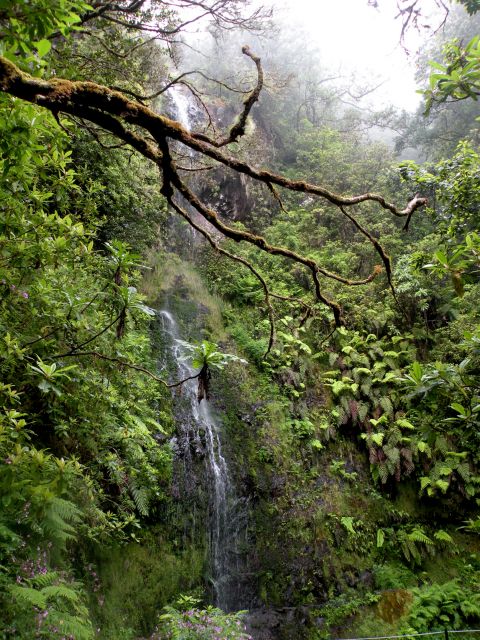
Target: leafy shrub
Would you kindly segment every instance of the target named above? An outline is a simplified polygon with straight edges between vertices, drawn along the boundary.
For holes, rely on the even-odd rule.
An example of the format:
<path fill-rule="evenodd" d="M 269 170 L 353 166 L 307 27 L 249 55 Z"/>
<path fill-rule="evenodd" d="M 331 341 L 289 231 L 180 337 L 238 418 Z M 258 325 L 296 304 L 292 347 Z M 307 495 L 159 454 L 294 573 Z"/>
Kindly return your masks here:
<path fill-rule="evenodd" d="M 478 624 L 480 620 L 480 593 L 468 589 L 457 580 L 452 580 L 443 584 L 434 584 L 413 590 L 414 599 L 407 622 L 410 627 L 407 631 L 424 632 L 446 628 L 455 630 Z"/>
<path fill-rule="evenodd" d="M 210 606 L 205 609 L 199 609 L 192 605 L 199 604 L 196 598 L 182 597 L 176 602 L 176 607 L 168 606 L 164 608 L 165 613 L 160 616 L 160 627 L 153 635 L 150 640 L 225 640 L 253 640 L 246 631 L 241 619 L 245 612 L 241 611 L 233 614 L 226 614 L 219 609 Z M 187 610 L 184 605 L 191 605 Z"/>

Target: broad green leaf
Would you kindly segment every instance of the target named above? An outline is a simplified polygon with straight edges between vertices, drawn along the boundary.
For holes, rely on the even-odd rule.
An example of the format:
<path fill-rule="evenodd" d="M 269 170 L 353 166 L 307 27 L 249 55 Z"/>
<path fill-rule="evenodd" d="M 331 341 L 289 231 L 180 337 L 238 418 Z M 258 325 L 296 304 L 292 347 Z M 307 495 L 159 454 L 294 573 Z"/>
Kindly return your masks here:
<path fill-rule="evenodd" d="M 381 548 L 383 546 L 385 538 L 385 534 L 383 529 L 378 529 L 377 532 L 377 548 Z"/>
<path fill-rule="evenodd" d="M 48 54 L 50 50 L 52 45 L 50 41 L 45 39 L 43 39 L 39 41 L 34 43 L 34 45 L 37 50 L 39 57 L 43 58 L 44 56 Z"/>
<path fill-rule="evenodd" d="M 342 516 L 340 520 L 341 523 L 347 531 L 353 534 L 356 534 L 355 530 L 353 526 L 353 517 L 347 516 Z"/>

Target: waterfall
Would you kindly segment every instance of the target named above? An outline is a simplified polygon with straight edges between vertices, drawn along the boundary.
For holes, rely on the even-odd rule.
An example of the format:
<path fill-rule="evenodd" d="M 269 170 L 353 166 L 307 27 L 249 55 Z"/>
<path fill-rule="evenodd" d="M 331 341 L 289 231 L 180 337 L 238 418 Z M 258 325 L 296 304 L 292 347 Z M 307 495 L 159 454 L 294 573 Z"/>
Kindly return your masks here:
<path fill-rule="evenodd" d="M 209 506 L 209 515 L 207 525 L 207 535 L 209 550 L 209 558 L 215 605 L 226 611 L 238 609 L 241 598 L 238 576 L 239 570 L 239 551 L 240 537 L 246 530 L 245 524 L 246 510 L 240 508 L 230 476 L 227 462 L 222 452 L 221 425 L 216 418 L 208 401 L 204 399 L 199 403 L 197 399 L 197 379 L 183 383 L 180 397 L 175 396 L 177 427 L 177 435 L 173 443 L 174 453 L 181 477 L 180 484 L 186 492 L 198 482 L 195 477 L 195 457 L 204 459 L 207 485 L 204 489 L 208 496 Z M 192 376 L 195 372 L 186 361 L 176 321 L 169 311 L 161 310 L 158 314 L 166 344 L 167 353 L 173 362 L 175 373 L 173 377 L 177 380 Z M 180 406 L 183 402 L 183 413 Z"/>
<path fill-rule="evenodd" d="M 190 111 L 190 103 L 184 92 L 180 89 L 178 85 L 175 85 L 169 89 L 168 93 L 173 103 L 176 118 L 185 129 L 190 130 L 191 126 Z"/>

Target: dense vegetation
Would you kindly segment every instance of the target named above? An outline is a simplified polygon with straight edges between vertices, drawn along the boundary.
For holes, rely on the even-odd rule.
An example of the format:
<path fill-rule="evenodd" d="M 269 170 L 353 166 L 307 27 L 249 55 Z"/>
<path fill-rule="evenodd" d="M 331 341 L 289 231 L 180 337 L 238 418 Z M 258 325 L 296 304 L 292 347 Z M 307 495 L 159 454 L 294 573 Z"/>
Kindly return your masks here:
<path fill-rule="evenodd" d="M 315 55 L 275 32 L 263 9 L 245 17 L 243 0 L 206 3 L 215 25 L 208 64 L 192 49 L 182 52 L 177 36 L 192 18 L 193 1 L 166 2 L 53 0 L 0 2 L 0 369 L 0 638 L 151 639 L 351 637 L 474 627 L 480 623 L 480 446 L 479 209 L 478 90 L 479 58 L 477 2 L 470 2 L 449 17 L 449 43 L 438 33 L 421 59 L 436 58 L 421 110 L 415 115 L 367 111 L 343 100 L 350 87 L 330 86 Z M 167 303 L 176 314 L 199 374 L 200 396 L 209 393 L 223 424 L 225 453 L 248 523 L 238 561 L 239 609 L 252 608 L 247 633 L 242 615 L 213 608 L 208 533 L 208 485 L 188 495 L 178 479 L 182 463 L 172 444 L 182 429 L 167 381 L 173 379 L 156 310 Z M 166 119 L 168 138 L 148 127 L 154 112 L 178 117 L 168 85 L 176 78 L 179 94 L 189 98 L 193 135 Z M 260 94 L 260 61 L 247 48 L 245 61 L 259 72 L 245 90 L 237 51 L 248 36 L 252 51 L 265 54 L 262 71 L 270 80 Z M 396 121 L 398 150 L 412 148 L 429 162 L 398 161 L 393 149 L 379 141 L 378 131 Z M 204 151 L 213 140 L 208 118 L 224 123 L 228 163 Z M 374 193 L 401 205 L 390 210 L 368 196 L 361 204 L 341 203 L 337 194 Z M 242 164 L 272 167 L 272 179 L 256 179 L 255 170 L 235 170 Z M 294 181 L 324 186 L 335 198 L 320 198 Z M 117 109 L 115 88 L 134 101 Z M 242 110 L 237 90 L 243 90 L 245 122 L 234 117 Z M 106 97 L 103 103 L 88 103 L 90 92 Z M 277 174 L 286 178 L 281 191 L 274 186 Z M 200 213 L 218 229 L 201 227 Z M 407 202 L 416 203 L 408 212 L 397 215 Z M 204 229 L 192 236 L 188 224 Z M 173 220 L 175 210 L 188 221 Z M 173 186 L 185 199 L 172 197 Z"/>

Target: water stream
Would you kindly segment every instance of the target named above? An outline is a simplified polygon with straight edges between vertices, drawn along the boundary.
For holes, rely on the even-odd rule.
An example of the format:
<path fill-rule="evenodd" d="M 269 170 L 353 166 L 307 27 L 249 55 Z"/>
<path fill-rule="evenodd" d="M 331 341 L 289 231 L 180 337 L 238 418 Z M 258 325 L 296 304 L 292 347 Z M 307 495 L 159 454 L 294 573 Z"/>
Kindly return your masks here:
<path fill-rule="evenodd" d="M 204 399 L 199 403 L 197 399 L 197 380 L 193 379 L 183 383 L 180 395 L 175 395 L 175 410 L 177 426 L 177 435 L 173 443 L 179 480 L 178 484 L 188 493 L 188 487 L 198 483 L 196 476 L 197 462 L 203 458 L 205 466 L 205 476 L 207 485 L 204 489 L 209 501 L 209 516 L 206 524 L 211 578 L 214 604 L 224 610 L 228 611 L 238 609 L 241 596 L 238 592 L 239 550 L 240 538 L 245 528 L 242 522 L 244 510 L 237 508 L 240 502 L 236 498 L 227 463 L 222 451 L 222 426 L 215 416 L 209 402 Z M 167 349 L 171 358 L 174 371 L 171 379 L 182 380 L 197 372 L 188 364 L 180 339 L 178 326 L 172 314 L 166 310 L 161 310 L 158 314 Z"/>
<path fill-rule="evenodd" d="M 190 102 L 184 92 L 175 84 L 173 87 L 169 89 L 169 95 L 174 105 L 175 117 L 188 131 L 191 127 L 190 111 L 191 107 Z"/>
<path fill-rule="evenodd" d="M 208 516 L 205 524 L 209 556 L 209 570 L 212 586 L 212 598 L 215 605 L 226 611 L 238 610 L 248 607 L 248 579 L 245 564 L 244 551 L 246 547 L 248 504 L 245 498 L 238 497 L 222 447 L 222 425 L 208 401 L 204 399 L 199 403 L 197 399 L 197 380 L 191 380 L 182 385 L 179 395 L 174 395 L 177 432 L 174 444 L 174 472 L 179 501 L 202 513 L 208 502 Z M 169 310 L 164 309 L 158 313 L 165 340 L 165 360 L 170 362 L 169 370 L 173 372 L 172 379 L 178 380 L 185 379 L 195 373 L 186 359 L 177 322 Z M 175 85 L 168 91 L 173 116 L 189 131 L 199 116 L 198 108 L 182 87 Z M 191 228 L 179 228 L 172 224 L 170 233 L 176 245 L 189 248 L 189 260 L 194 254 L 196 236 Z M 180 153 L 186 154 L 193 160 L 196 154 L 182 145 Z M 185 201 L 184 206 L 194 219 L 199 215 Z M 194 515 L 190 514 L 189 526 L 193 526 Z M 202 217 L 202 224 L 208 226 Z M 186 532 L 187 537 L 192 533 Z"/>

